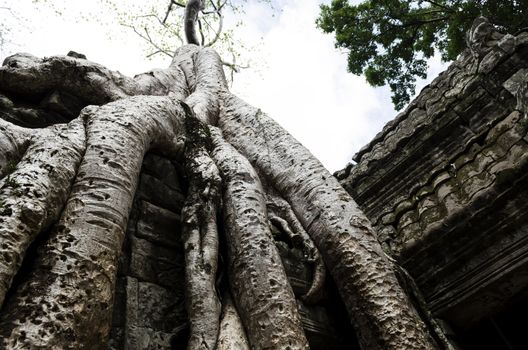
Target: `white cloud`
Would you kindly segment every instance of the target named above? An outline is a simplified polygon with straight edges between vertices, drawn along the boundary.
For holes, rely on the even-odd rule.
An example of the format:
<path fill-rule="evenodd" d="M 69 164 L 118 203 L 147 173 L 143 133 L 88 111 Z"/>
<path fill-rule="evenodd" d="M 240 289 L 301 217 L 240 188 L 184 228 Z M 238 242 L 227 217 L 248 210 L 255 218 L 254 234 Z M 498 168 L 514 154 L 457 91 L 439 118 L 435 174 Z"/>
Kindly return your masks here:
<path fill-rule="evenodd" d="M 263 38 L 263 46 L 253 59 L 266 62 L 266 66 L 258 71 L 243 71 L 235 80 L 233 91 L 249 102 L 263 109 L 305 145 L 331 171 L 343 168 L 351 159 L 354 153 L 371 140 L 387 121 L 396 116 L 397 112 L 393 109 L 388 88 L 373 88 L 367 84 L 364 78 L 352 75 L 346 71 L 346 55 L 335 49 L 332 35 L 323 34 L 315 25 L 321 1 L 315 0 L 290 0 L 282 2 L 282 9 L 273 25 L 264 30 L 257 30 L 250 24 L 262 21 L 261 10 L 253 10 L 253 5 L 248 5 L 246 26 L 252 28 L 244 34 L 244 40 L 253 41 Z M 432 62 L 428 81 L 433 78 L 446 67 L 435 57 Z M 417 92 L 425 85 L 427 81 L 419 81 Z"/>
<path fill-rule="evenodd" d="M 318 0 L 293 0 L 286 3 L 275 24 L 265 32 L 251 32 L 247 36 L 247 40 L 254 40 L 259 36 L 264 37 L 264 44 L 259 55 L 269 66 L 259 74 L 252 71 L 245 71 L 236 77 L 233 90 L 251 103 L 261 108 L 274 118 L 306 146 L 332 171 L 342 168 L 351 158 L 352 154 L 368 142 L 387 120 L 395 114 L 387 94 L 368 86 L 363 77 L 357 77 L 346 72 L 346 55 L 335 51 L 332 35 L 326 35 L 316 28 L 315 23 L 319 11 Z M 247 13 L 252 13 L 250 5 Z"/>
<path fill-rule="evenodd" d="M 273 117 L 308 148 L 332 171 L 342 168 L 350 161 L 353 154 L 373 137 L 382 127 L 384 123 L 395 116 L 388 88 L 374 89 L 368 86 L 363 77 L 354 76 L 346 72 L 346 55 L 335 50 L 332 36 L 323 33 L 315 27 L 315 20 L 318 15 L 320 0 L 274 0 L 278 11 L 272 12 L 264 5 L 257 2 L 247 2 L 244 23 L 240 38 L 249 45 L 255 44 L 264 38 L 259 50 L 254 50 L 252 60 L 257 69 L 249 69 L 236 76 L 233 91 L 249 102 L 261 108 Z M 22 29 L 12 35 L 14 45 L 7 47 L 13 51 L 26 51 L 41 57 L 64 53 L 73 50 L 86 54 L 88 58 L 129 75 L 135 74 L 156 66 L 161 67 L 168 65 L 167 58 L 154 61 L 145 60 L 142 42 L 133 34 L 116 24 L 109 25 L 112 17 L 97 8 L 98 1 L 63 1 L 76 7 L 61 16 L 57 16 L 50 10 L 36 9 L 30 0 L 3 0 L 3 4 L 11 6 L 30 20 L 21 25 L 20 19 L 8 17 L 7 12 L 0 12 L 0 20 Z M 78 22 L 74 20 L 79 11 L 95 20 Z M 437 72 L 443 66 L 436 62 L 434 68 Z"/>
<path fill-rule="evenodd" d="M 15 52 L 28 52 L 40 57 L 56 55 L 65 55 L 68 51 L 73 50 L 87 55 L 88 59 L 103 64 L 112 69 L 120 71 L 128 75 L 133 75 L 158 66 L 164 67 L 170 63 L 170 59 L 162 57 L 152 60 L 146 59 L 143 42 L 127 28 L 121 26 L 117 23 L 113 14 L 107 13 L 98 0 L 74 1 L 62 0 L 50 2 L 50 5 L 42 5 L 43 0 L 36 4 L 31 0 L 0 0 L 0 6 L 10 7 L 17 17 L 13 17 L 10 12 L 0 12 L 0 22 L 9 23 L 9 26 L 17 30 L 9 38 L 11 42 L 1 52 L 2 58 Z M 62 12 L 58 15 L 53 7 L 53 3 Z M 119 2 L 126 2 L 126 0 L 115 0 Z M 80 19 L 85 16 L 86 20 Z"/>

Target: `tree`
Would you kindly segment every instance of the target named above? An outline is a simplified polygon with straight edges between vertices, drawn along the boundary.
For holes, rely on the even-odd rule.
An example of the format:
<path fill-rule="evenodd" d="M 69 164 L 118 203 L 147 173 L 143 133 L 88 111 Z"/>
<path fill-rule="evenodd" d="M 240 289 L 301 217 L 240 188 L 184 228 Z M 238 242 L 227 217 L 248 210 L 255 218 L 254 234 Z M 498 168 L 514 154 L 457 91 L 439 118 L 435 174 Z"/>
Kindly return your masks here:
<path fill-rule="evenodd" d="M 148 59 L 157 56 L 172 58 L 175 49 L 186 42 L 183 34 L 185 11 L 189 10 L 193 12 L 192 18 L 197 25 L 194 35 L 196 44 L 207 47 L 214 47 L 223 59 L 223 63 L 230 73 L 229 77 L 232 82 L 234 74 L 243 69 L 249 68 L 252 63 L 247 57 L 247 52 L 255 49 L 256 45 L 249 46 L 240 40 L 237 34 L 244 24 L 241 18 L 244 14 L 245 5 L 247 0 L 240 1 L 224 0 L 211 0 L 196 2 L 196 6 L 187 6 L 184 0 L 154 0 L 146 2 L 134 3 L 116 0 L 97 0 L 94 13 L 88 13 L 80 11 L 71 11 L 65 3 L 59 3 L 48 0 L 33 0 L 35 5 L 47 9 L 51 9 L 59 16 L 74 16 L 77 20 L 90 22 L 97 21 L 103 26 L 110 27 L 116 23 L 133 32 L 145 45 L 145 53 Z M 264 4 L 273 11 L 271 0 L 255 0 Z"/>
<path fill-rule="evenodd" d="M 389 85 L 392 91 L 392 100 L 397 110 L 404 107 L 414 93 L 416 77 L 425 78 L 427 70 L 427 59 L 432 57 L 437 49 L 444 61 L 453 61 L 465 47 L 465 34 L 470 28 L 474 19 L 481 15 L 485 16 L 503 32 L 514 33 L 528 26 L 528 2 L 513 0 L 437 0 L 433 1 L 423 0 L 404 1 L 396 0 L 373 0 L 363 1 L 357 5 L 352 5 L 346 0 L 333 0 L 330 5 L 321 5 L 321 12 L 316 24 L 326 33 L 335 33 L 336 47 L 343 48 L 348 52 L 348 70 L 355 75 L 364 74 L 368 83 L 374 86 Z"/>
<path fill-rule="evenodd" d="M 8 57 L 0 71 L 3 118 L 38 117 L 44 104 L 52 104 L 58 115 L 71 121 L 37 129 L 24 128 L 0 119 L 0 289 L 0 339 L 3 348 L 84 349 L 103 349 L 108 337 L 117 264 L 144 154 L 153 150 L 184 165 L 189 184 L 182 216 L 186 267 L 187 308 L 190 322 L 189 349 L 224 349 L 230 338 L 242 339 L 254 349 L 308 349 L 293 293 L 271 236 L 271 227 L 276 224 L 292 235 L 317 265 L 311 290 L 304 296 L 307 302 L 316 300 L 326 266 L 336 283 L 363 349 L 430 349 L 436 346 L 399 284 L 390 259 L 384 253 L 369 222 L 346 191 L 306 149 L 261 110 L 251 107 L 228 91 L 220 57 L 213 49 L 192 44 L 177 49 L 170 67 L 128 78 L 75 54 L 40 59 L 26 53 Z M 228 247 L 225 270 L 229 283 L 228 289 L 216 291 L 220 234 Z M 32 242 L 38 242 L 37 253 L 24 280 L 13 291 L 12 282 Z M 195 42 L 192 25 L 185 30 L 188 41 Z M 186 19 L 192 19 L 192 11 L 188 8 Z M 186 6 L 194 6 L 198 2 L 191 0 Z"/>
<path fill-rule="evenodd" d="M 187 6 L 184 0 L 160 0 L 156 3 L 150 2 L 139 8 L 136 4 L 122 8 L 118 6 L 111 0 L 101 0 L 102 4 L 115 14 L 120 24 L 130 29 L 148 44 L 148 57 L 160 54 L 171 57 L 177 44 L 183 45 L 185 41 L 181 34 L 183 27 L 193 33 L 193 44 L 209 47 L 213 47 L 226 59 L 221 62 L 231 71 L 231 81 L 233 78 L 233 74 L 241 69 L 248 68 L 250 63 L 245 58 L 244 53 L 250 49 L 238 39 L 233 28 L 226 28 L 224 24 L 226 11 L 230 14 L 232 18 L 232 25 L 236 28 L 242 27 L 243 23 L 236 15 L 243 14 L 246 1 L 216 0 L 190 2 L 194 6 Z M 271 0 L 256 0 L 272 7 Z M 184 21 L 185 15 L 190 21 Z M 193 28 L 196 23 L 198 28 Z"/>

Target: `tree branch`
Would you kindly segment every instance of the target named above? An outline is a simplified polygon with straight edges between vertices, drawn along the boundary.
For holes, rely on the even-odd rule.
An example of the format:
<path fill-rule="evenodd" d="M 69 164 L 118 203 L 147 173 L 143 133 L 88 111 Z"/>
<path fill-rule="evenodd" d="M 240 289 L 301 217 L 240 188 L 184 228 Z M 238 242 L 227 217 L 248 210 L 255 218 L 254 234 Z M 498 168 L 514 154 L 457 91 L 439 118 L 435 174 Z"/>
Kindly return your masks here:
<path fill-rule="evenodd" d="M 214 12 L 218 15 L 219 19 L 218 27 L 215 31 L 212 27 L 206 20 L 206 22 L 209 26 L 215 33 L 215 37 L 206 45 L 204 45 L 209 47 L 215 44 L 219 39 L 223 29 L 223 16 L 220 9 Z"/>
<path fill-rule="evenodd" d="M 16 54 L 5 59 L 4 66 L 0 67 L 0 81 L 3 91 L 25 95 L 43 95 L 56 90 L 66 90 L 72 95 L 80 99 L 83 106 L 90 104 L 103 104 L 133 95 L 165 95 L 172 91 L 182 98 L 187 95 L 183 86 L 184 82 L 183 73 L 178 69 L 153 70 L 147 73 L 130 78 L 91 61 L 67 56 L 57 56 L 41 59 L 28 54 Z M 56 79 L 58 75 L 62 79 Z"/>
<path fill-rule="evenodd" d="M 202 0 L 189 0 L 186 5 L 184 19 L 184 28 L 187 42 L 190 44 L 194 44 L 200 46 L 200 42 L 197 35 L 196 30 L 196 23 L 198 19 L 198 13 L 204 9 L 204 5 Z"/>
<path fill-rule="evenodd" d="M 165 24 L 169 16 L 172 11 L 173 5 L 176 5 L 180 7 L 185 8 L 185 4 L 177 2 L 178 1 L 172 0 L 169 3 L 169 5 L 164 17 L 163 21 L 162 19 L 162 24 Z"/>
<path fill-rule="evenodd" d="M 432 5 L 443 9 L 447 11 L 452 13 L 457 12 L 451 8 L 450 8 L 435 1 L 429 0 L 423 0 L 426 2 Z"/>
<path fill-rule="evenodd" d="M 403 28 L 405 28 L 413 26 L 420 26 L 426 24 L 444 21 L 450 18 L 448 17 L 450 16 L 445 16 L 443 17 L 435 18 L 427 20 L 416 20 L 409 23 L 407 23 L 400 25 L 394 25 L 394 27 Z"/>
<path fill-rule="evenodd" d="M 203 33 L 202 23 L 200 19 L 198 19 L 198 26 L 200 34 L 201 40 L 201 46 L 204 46 L 205 40 L 204 31 Z"/>
<path fill-rule="evenodd" d="M 161 53 L 167 56 L 172 58 L 173 57 L 173 53 L 168 51 L 167 50 L 162 48 L 157 44 L 154 42 L 149 33 L 147 27 L 144 27 L 145 35 L 144 35 L 139 31 L 137 30 L 135 26 L 126 24 L 121 24 L 122 26 L 130 28 L 141 38 L 146 41 L 156 49 L 157 51 L 148 55 L 147 57 L 150 57 L 158 53 Z"/>

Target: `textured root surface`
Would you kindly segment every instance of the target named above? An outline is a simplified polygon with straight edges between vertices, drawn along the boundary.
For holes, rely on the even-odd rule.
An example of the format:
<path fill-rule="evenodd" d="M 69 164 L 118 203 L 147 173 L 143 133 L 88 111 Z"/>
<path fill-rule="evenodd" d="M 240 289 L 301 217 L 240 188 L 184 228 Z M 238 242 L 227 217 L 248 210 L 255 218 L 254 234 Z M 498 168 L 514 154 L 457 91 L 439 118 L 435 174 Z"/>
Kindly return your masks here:
<path fill-rule="evenodd" d="M 217 350 L 251 350 L 245 333 L 242 322 L 229 292 L 223 294 L 222 303 L 222 316 L 220 326 L 220 331 L 217 346 Z"/>
<path fill-rule="evenodd" d="M 213 158 L 219 167 L 224 183 L 224 219 L 228 252 L 228 277 L 240 316 L 245 326 L 252 349 L 307 349 L 308 345 L 301 324 L 296 302 L 270 231 L 266 214 L 265 195 L 257 175 L 247 160 L 222 139 L 220 132 L 216 129 L 212 129 L 214 147 Z"/>
<path fill-rule="evenodd" d="M 36 133 L 36 130 L 27 129 L 12 124 L 4 120 L 0 119 L 0 177 L 3 177 L 14 170 L 15 164 L 19 161 L 29 145 L 30 137 Z"/>
<path fill-rule="evenodd" d="M 155 70 L 129 78 L 96 63 L 83 59 L 66 56 L 57 56 L 41 59 L 29 54 L 16 54 L 5 59 L 4 64 L 0 69 L 0 85 L 3 90 L 24 95 L 39 96 L 57 90 L 64 90 L 84 100 L 85 104 L 102 104 L 119 99 L 136 95 L 165 95 L 172 93 L 181 99 L 184 95 L 183 83 L 185 80 L 182 72 L 176 65 L 164 70 Z"/>
<path fill-rule="evenodd" d="M 221 180 L 218 169 L 209 155 L 208 150 L 211 144 L 207 126 L 199 122 L 191 113 L 190 107 L 185 107 L 188 109 L 186 118 L 187 142 L 185 157 L 186 170 L 190 181 L 189 188 L 182 215 L 186 270 L 186 303 L 190 324 L 190 338 L 187 348 L 191 350 L 205 349 L 215 349 L 218 335 L 221 306 L 215 286 L 216 279 L 218 252 L 217 209 L 220 197 L 220 188 Z"/>
<path fill-rule="evenodd" d="M 78 119 L 68 125 L 63 125 L 43 130 L 33 137 L 25 155 L 12 171 L 4 177 L 0 183 L 0 305 L 1 305 L 14 277 L 21 265 L 27 248 L 39 233 L 47 228 L 53 221 L 57 220 L 66 201 L 78 167 L 85 149 L 85 137 L 84 127 Z"/>
<path fill-rule="evenodd" d="M 40 247 L 37 259 L 29 277 L 20 287 L 2 312 L 0 320 L 0 332 L 4 347 L 59 349 L 104 349 L 109 331 L 117 261 L 144 153 L 151 147 L 172 145 L 176 135 L 184 133 L 181 106 L 166 98 L 138 97 L 112 103 L 99 108 L 86 109 L 82 116 L 86 123 L 87 147 L 71 195 L 59 221 L 48 240 Z"/>
<path fill-rule="evenodd" d="M 178 49 L 170 69 L 151 71 L 131 79 L 82 58 L 56 57 L 41 60 L 26 54 L 11 56 L 0 70 L 0 88 L 8 95 L 28 97 L 71 115 L 60 102 L 65 93 L 75 97 L 79 105 L 109 103 L 101 107 L 86 107 L 77 121 L 43 131 L 33 132 L 0 122 L 0 174 L 11 172 L 9 164 L 25 155 L 13 174 L 0 181 L 0 223 L 0 299 L 4 297 L 31 241 L 44 230 L 35 258 L 27 260 L 28 269 L 9 293 L 0 316 L 0 348 L 80 349 L 104 349 L 109 331 L 118 257 L 121 253 L 124 233 L 144 153 L 153 148 L 169 158 L 182 158 L 182 145 L 187 144 L 188 171 L 191 175 L 189 193 L 184 211 L 188 308 L 191 324 L 190 349 L 237 348 L 246 349 L 245 335 L 252 349 L 308 349 L 294 296 L 270 231 L 270 221 L 288 235 L 314 264 L 313 284 L 304 298 L 309 302 L 318 301 L 324 280 L 325 264 L 330 270 L 348 310 L 363 349 L 433 349 L 423 324 L 408 301 L 367 220 L 352 199 L 314 157 L 275 122 L 228 92 L 220 58 L 214 51 L 189 45 Z M 218 169 L 222 175 L 224 206 L 223 210 L 228 260 L 227 272 L 235 308 L 227 297 L 224 301 L 222 322 L 219 326 L 220 308 L 214 283 L 217 269 L 218 233 L 216 220 L 219 192 Z M 177 100 L 184 100 L 203 123 L 221 126 L 224 135 L 213 127 L 206 129 L 199 123 L 183 125 L 184 116 L 189 114 Z M 250 162 L 279 194 L 267 196 Z M 58 223 L 49 231 L 66 198 L 80 161 L 71 192 Z M 129 97 L 137 94 L 168 95 L 164 97 L 145 96 Z M 0 104 L 13 103 L 0 96 Z M 186 132 L 199 137 L 186 139 Z M 214 141 L 209 145 L 209 129 Z M 55 140 L 43 145 L 45 138 Z"/>
<path fill-rule="evenodd" d="M 227 84 L 222 67 L 221 60 L 217 53 L 213 49 L 203 48 L 195 54 L 194 63 L 194 69 L 195 85 L 193 88 L 193 93 L 187 97 L 186 102 L 193 110 L 197 118 L 207 124 L 216 125 L 221 103 L 219 97 L 221 93 L 227 91 Z"/>
<path fill-rule="evenodd" d="M 305 302 L 313 304 L 321 300 L 326 276 L 326 269 L 322 258 L 317 248 L 314 244 L 311 238 L 305 230 L 291 208 L 288 202 L 279 196 L 274 189 L 269 188 L 267 192 L 267 205 L 268 213 L 271 223 L 281 228 L 282 232 L 288 235 L 290 240 L 296 248 L 300 249 L 303 253 L 305 260 L 313 265 L 313 272 L 312 283 L 309 290 L 301 297 Z"/>
<path fill-rule="evenodd" d="M 225 112 L 221 116 L 219 123 L 226 139 L 251 161 L 286 198 L 321 252 L 346 305 L 363 349 L 429 349 L 434 347 L 427 335 L 424 324 L 417 315 L 397 281 L 390 264 L 383 253 L 369 222 L 349 195 L 318 161 L 300 144 L 282 128 L 267 116 L 234 96 L 224 96 Z"/>

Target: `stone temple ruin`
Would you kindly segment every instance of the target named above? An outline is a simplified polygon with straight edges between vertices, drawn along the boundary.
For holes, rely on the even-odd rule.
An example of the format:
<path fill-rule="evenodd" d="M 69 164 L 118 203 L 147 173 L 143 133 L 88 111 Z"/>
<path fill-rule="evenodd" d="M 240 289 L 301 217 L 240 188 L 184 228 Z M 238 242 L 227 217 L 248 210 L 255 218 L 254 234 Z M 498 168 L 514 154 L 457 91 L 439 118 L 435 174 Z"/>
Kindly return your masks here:
<path fill-rule="evenodd" d="M 355 163 L 334 174 L 373 223 L 385 250 L 401 264 L 414 279 L 424 301 L 418 308 L 431 314 L 442 327 L 449 339 L 461 349 L 527 349 L 521 321 L 528 308 L 528 201 L 528 114 L 528 32 L 504 35 L 497 32 L 484 20 L 472 29 L 468 49 L 444 72 L 422 91 L 415 100 L 354 157 Z M 184 349 L 188 330 L 184 302 L 183 248 L 174 238 L 174 229 L 181 227 L 180 217 L 186 186 L 180 166 L 157 154 L 149 153 L 145 158 L 120 260 L 109 349 Z M 352 329 L 332 283 L 328 280 L 325 297 L 318 305 L 306 305 L 298 299 L 304 327 L 312 349 L 357 349 Z M 7 115 L 0 100 L 0 116 L 21 126 L 36 127 L 67 121 L 62 116 L 79 113 L 74 102 L 69 108 L 65 96 L 53 94 L 40 106 L 48 112 L 41 115 Z M 312 268 L 286 240 L 282 241 L 279 231 L 277 245 L 297 298 L 307 291 L 311 282 Z"/>
<path fill-rule="evenodd" d="M 520 325 L 528 308 L 528 221 L 526 196 L 528 192 L 528 117 L 527 113 L 528 33 L 520 33 L 516 36 L 498 34 L 486 21 L 473 28 L 470 47 L 428 86 L 418 96 L 404 111 L 386 125 L 374 139 L 354 156 L 356 164 L 334 174 L 358 203 L 375 226 L 385 249 L 413 276 L 431 312 L 445 324 L 449 336 L 464 349 L 519 349 L 527 347 Z"/>

